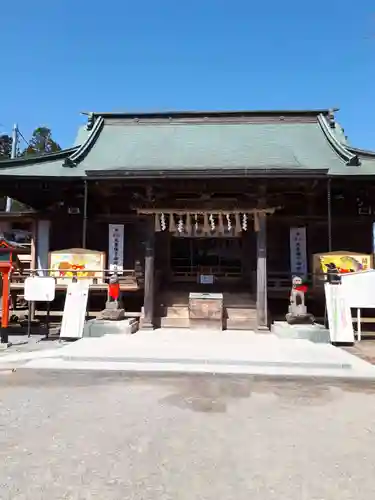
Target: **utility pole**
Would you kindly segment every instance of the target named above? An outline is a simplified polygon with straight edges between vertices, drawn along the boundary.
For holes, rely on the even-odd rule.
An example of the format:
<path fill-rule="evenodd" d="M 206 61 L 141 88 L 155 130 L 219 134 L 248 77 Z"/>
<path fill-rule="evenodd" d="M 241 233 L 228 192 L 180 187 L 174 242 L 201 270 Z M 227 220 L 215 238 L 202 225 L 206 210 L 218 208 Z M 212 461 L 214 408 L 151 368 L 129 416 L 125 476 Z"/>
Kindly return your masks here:
<path fill-rule="evenodd" d="M 18 125 L 14 124 L 12 132 L 12 140 L 11 159 L 12 159 L 16 158 L 18 141 Z M 9 197 L 7 197 L 6 202 L 6 212 L 10 212 L 11 211 L 12 203 L 12 199 Z"/>

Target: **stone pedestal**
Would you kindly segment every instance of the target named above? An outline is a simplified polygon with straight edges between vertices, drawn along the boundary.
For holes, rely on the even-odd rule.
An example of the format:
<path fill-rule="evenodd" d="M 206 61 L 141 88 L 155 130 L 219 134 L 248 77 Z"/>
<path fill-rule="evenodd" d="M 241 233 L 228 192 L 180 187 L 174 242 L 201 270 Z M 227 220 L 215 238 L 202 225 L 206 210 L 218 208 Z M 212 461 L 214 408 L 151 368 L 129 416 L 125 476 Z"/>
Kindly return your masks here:
<path fill-rule="evenodd" d="M 315 343 L 331 343 L 330 335 L 329 330 L 322 325 L 316 324 L 307 324 L 291 325 L 286 322 L 282 321 L 275 321 L 271 328 L 271 332 L 283 339 L 299 339 L 308 340 Z"/>
<path fill-rule="evenodd" d="M 119 321 L 113 320 L 102 320 L 96 319 L 90 320 L 86 322 L 83 333 L 83 337 L 101 337 L 105 335 L 115 334 L 132 334 L 138 331 L 138 321 L 134 318 L 130 318 Z"/>
<path fill-rule="evenodd" d="M 189 316 L 190 328 L 197 329 L 206 329 L 223 330 L 223 294 L 205 293 L 190 293 L 189 298 Z"/>
<path fill-rule="evenodd" d="M 103 320 L 116 321 L 123 320 L 125 317 L 125 313 L 124 309 L 120 308 L 119 302 L 117 301 L 107 301 L 106 304 L 105 309 L 102 311 L 98 317 L 99 320 Z"/>

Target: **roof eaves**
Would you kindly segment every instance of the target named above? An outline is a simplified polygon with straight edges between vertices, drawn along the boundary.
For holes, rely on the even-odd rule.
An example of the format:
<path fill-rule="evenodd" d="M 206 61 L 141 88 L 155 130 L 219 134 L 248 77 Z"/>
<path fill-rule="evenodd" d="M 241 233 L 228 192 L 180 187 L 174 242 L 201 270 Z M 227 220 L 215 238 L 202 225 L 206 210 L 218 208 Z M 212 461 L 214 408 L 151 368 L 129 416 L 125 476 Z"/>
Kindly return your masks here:
<path fill-rule="evenodd" d="M 326 137 L 330 144 L 341 158 L 343 158 L 347 166 L 359 166 L 360 162 L 359 158 L 357 154 L 353 154 L 350 150 L 339 141 L 331 129 L 325 117 L 321 113 L 318 117 L 318 122 L 322 129 Z"/>
<path fill-rule="evenodd" d="M 66 158 L 73 154 L 77 149 L 77 147 L 73 147 L 56 152 L 37 156 L 16 157 L 16 158 L 4 160 L 0 161 L 0 169 L 4 168 L 28 166 L 30 164 L 35 164 L 53 161 Z"/>
<path fill-rule="evenodd" d="M 139 117 L 142 118 L 189 117 L 197 118 L 202 117 L 236 117 L 243 116 L 247 117 L 258 116 L 311 116 L 328 115 L 329 113 L 338 111 L 338 108 L 330 109 L 294 110 L 238 110 L 226 111 L 222 110 L 212 111 L 192 111 L 194 110 L 186 111 L 175 110 L 140 112 L 102 112 L 82 113 L 88 115 L 90 120 L 96 119 L 101 117 L 105 119 L 112 118 L 117 119 L 125 118 L 130 119 Z"/>
<path fill-rule="evenodd" d="M 139 169 L 117 169 L 101 171 L 95 170 L 86 170 L 87 177 L 94 179 L 113 178 L 111 179 L 124 178 L 193 178 L 205 178 L 220 177 L 224 178 L 239 177 L 326 177 L 328 174 L 328 169 L 283 168 L 258 168 L 239 167 L 235 168 L 185 169 L 151 169 L 147 168 Z"/>
<path fill-rule="evenodd" d="M 76 167 L 77 165 L 87 154 L 96 141 L 100 134 L 102 128 L 104 124 L 104 120 L 102 117 L 98 117 L 95 121 L 90 134 L 87 139 L 82 145 L 75 149 L 75 151 L 68 157 L 66 159 L 63 166 L 65 167 L 72 168 Z"/>

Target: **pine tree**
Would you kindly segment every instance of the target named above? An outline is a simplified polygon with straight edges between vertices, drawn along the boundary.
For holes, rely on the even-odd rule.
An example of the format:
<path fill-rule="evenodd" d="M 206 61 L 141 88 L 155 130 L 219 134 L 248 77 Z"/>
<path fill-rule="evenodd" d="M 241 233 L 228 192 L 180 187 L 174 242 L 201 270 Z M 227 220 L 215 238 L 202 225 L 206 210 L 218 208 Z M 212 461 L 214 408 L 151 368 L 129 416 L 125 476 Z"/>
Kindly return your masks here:
<path fill-rule="evenodd" d="M 40 127 L 35 129 L 33 133 L 29 144 L 27 148 L 23 151 L 22 156 L 37 156 L 51 153 L 60 151 L 61 147 L 52 138 L 52 134 L 50 129 L 46 127 Z"/>
<path fill-rule="evenodd" d="M 8 159 L 11 157 L 12 142 L 12 138 L 8 135 L 6 134 L 2 134 L 4 135 L 0 135 L 0 161 Z"/>

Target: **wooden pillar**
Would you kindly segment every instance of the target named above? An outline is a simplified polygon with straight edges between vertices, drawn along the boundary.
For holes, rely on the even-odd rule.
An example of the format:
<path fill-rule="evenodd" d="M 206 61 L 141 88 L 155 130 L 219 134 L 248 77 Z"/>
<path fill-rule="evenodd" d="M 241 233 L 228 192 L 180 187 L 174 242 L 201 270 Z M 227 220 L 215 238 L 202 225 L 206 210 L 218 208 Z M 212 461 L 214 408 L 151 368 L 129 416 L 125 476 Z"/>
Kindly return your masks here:
<path fill-rule="evenodd" d="M 31 224 L 31 237 L 30 258 L 30 268 L 31 270 L 35 270 L 37 266 L 37 223 L 34 219 Z"/>
<path fill-rule="evenodd" d="M 154 327 L 153 323 L 154 317 L 154 276 L 155 272 L 154 265 L 154 245 L 155 241 L 154 228 L 154 222 L 151 216 L 147 229 L 147 238 L 145 244 L 145 254 L 144 277 L 144 300 L 142 324 L 142 329 L 153 329 Z"/>
<path fill-rule="evenodd" d="M 50 241 L 50 225 L 51 225 L 49 220 L 38 220 L 37 224 L 36 249 L 36 267 L 38 271 L 38 275 L 43 276 L 47 276 L 48 274 L 49 261 Z"/>
<path fill-rule="evenodd" d="M 258 214 L 259 227 L 257 233 L 257 325 L 259 330 L 268 330 L 267 303 L 267 254 L 266 231 L 266 214 L 261 212 Z"/>
<path fill-rule="evenodd" d="M 328 241 L 328 251 L 331 252 L 332 250 L 332 217 L 331 196 L 331 178 L 329 178 L 327 182 L 327 204 L 328 234 L 327 233 Z"/>
<path fill-rule="evenodd" d="M 87 241 L 87 223 L 88 215 L 87 217 L 88 199 L 88 184 L 86 178 L 84 181 L 84 200 L 83 211 L 82 232 L 82 248 L 86 249 Z"/>

